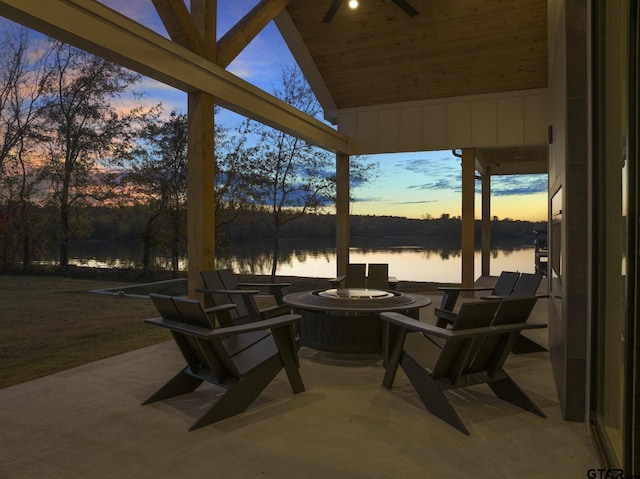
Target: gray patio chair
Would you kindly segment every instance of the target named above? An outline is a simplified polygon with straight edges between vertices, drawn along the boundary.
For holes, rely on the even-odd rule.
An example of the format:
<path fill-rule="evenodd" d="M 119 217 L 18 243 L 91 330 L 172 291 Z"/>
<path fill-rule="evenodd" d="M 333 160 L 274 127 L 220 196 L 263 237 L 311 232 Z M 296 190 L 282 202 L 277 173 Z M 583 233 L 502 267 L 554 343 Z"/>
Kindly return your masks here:
<path fill-rule="evenodd" d="M 240 285 L 245 286 L 245 283 L 233 283 L 231 277 L 234 273 L 230 270 L 210 270 L 201 272 L 201 274 L 205 287 L 196 289 L 196 292 L 208 294 L 215 305 L 232 304 L 236 306 L 235 310 L 231 310 L 230 313 L 232 324 L 244 324 L 250 322 L 259 321 L 290 313 L 291 309 L 289 306 L 282 304 L 265 308 L 260 308 L 256 302 L 255 296 L 260 293 L 258 289 L 240 289 Z M 224 281 L 225 278 L 229 284 L 229 287 Z M 262 286 L 271 286 L 265 284 Z"/>
<path fill-rule="evenodd" d="M 498 397 L 542 417 L 546 416 L 504 370 L 503 366 L 515 341 L 522 330 L 535 326 L 526 322 L 537 298 L 533 297 L 519 297 L 496 301 L 463 303 L 451 329 L 442 328 L 410 318 L 399 313 L 383 312 L 381 316 L 389 325 L 389 333 L 393 340 L 392 347 L 383 382 L 385 388 L 392 389 L 399 365 L 401 367 L 425 406 L 429 411 L 465 434 L 470 435 L 468 430 L 445 395 L 445 391 L 486 383 Z"/>
<path fill-rule="evenodd" d="M 490 295 L 509 296 L 513 290 L 520 276 L 519 272 L 502 271 L 493 287 L 472 287 L 468 288 L 458 287 L 437 287 L 443 294 L 440 309 L 448 311 L 453 311 L 455 307 L 458 298 L 461 292 L 467 292 L 490 291 Z M 444 326 L 442 323 L 438 325 Z"/>
<path fill-rule="evenodd" d="M 164 385 L 142 403 L 147 404 L 195 391 L 204 381 L 223 391 L 188 430 L 193 430 L 244 412 L 280 372 L 284 368 L 293 392 L 297 394 L 305 390 L 299 371 L 299 364 L 293 334 L 293 326 L 301 316 L 291 314 L 250 324 L 214 329 L 202 326 L 210 321 L 208 316 L 198 301 L 175 297 L 171 299 L 182 322 L 161 317 L 145 320 L 146 323 L 165 328 L 170 331 L 186 362 L 186 366 Z M 232 304 L 217 307 L 221 311 L 233 308 Z M 160 303 L 166 303 L 166 298 L 160 298 Z"/>

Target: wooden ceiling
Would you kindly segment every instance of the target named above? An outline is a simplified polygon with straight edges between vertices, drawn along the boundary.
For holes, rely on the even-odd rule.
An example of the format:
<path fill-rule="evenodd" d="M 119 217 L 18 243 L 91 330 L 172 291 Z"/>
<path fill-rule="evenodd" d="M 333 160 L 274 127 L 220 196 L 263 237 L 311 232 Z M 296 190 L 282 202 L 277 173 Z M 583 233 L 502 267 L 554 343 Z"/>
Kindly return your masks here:
<path fill-rule="evenodd" d="M 330 24 L 321 21 L 332 0 L 290 0 L 286 8 L 338 108 L 344 108 L 414 101 L 547 87 L 547 0 L 410 0 L 411 4 L 420 14 L 411 18 L 390 0 L 361 0 L 358 10 L 350 11 L 345 0 Z"/>

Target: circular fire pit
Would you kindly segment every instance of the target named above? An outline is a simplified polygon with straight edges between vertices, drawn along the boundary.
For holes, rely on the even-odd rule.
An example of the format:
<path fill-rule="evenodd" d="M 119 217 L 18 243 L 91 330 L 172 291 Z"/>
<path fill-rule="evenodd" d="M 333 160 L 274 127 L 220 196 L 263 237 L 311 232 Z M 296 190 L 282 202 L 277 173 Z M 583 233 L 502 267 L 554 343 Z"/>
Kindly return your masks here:
<path fill-rule="evenodd" d="M 382 354 L 384 340 L 383 323 L 379 316 L 381 312 L 390 311 L 402 313 L 417 319 L 419 308 L 432 304 L 430 299 L 420 295 L 383 290 L 350 288 L 341 288 L 294 293 L 284 296 L 284 302 L 293 307 L 294 311 L 302 316 L 299 327 L 301 345 L 324 351 L 353 354 Z"/>

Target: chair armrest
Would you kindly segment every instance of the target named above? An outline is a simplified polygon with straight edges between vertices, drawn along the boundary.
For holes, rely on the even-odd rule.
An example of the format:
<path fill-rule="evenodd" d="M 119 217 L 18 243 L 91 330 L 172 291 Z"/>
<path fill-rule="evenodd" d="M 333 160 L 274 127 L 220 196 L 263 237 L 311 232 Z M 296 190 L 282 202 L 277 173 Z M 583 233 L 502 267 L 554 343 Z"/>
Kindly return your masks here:
<path fill-rule="evenodd" d="M 204 288 L 199 288 L 194 291 L 202 293 L 219 294 L 247 296 L 259 294 L 259 290 L 227 290 L 223 289 L 217 290 L 211 290 Z"/>
<path fill-rule="evenodd" d="M 435 308 L 434 311 L 437 318 L 440 319 L 444 320 L 450 323 L 456 322 L 455 321 L 457 317 L 457 314 L 450 311 L 438 308 Z"/>
<path fill-rule="evenodd" d="M 259 311 L 261 318 L 265 319 L 273 318 L 279 316 L 285 315 L 291 313 L 292 307 L 288 305 L 282 304 L 284 305 L 279 305 L 268 307 Z"/>
<path fill-rule="evenodd" d="M 381 318 L 390 323 L 410 331 L 419 332 L 431 336 L 447 339 L 461 339 L 505 333 L 518 332 L 527 329 L 531 329 L 540 327 L 538 323 L 521 323 L 482 327 L 459 330 L 453 330 L 441 328 L 437 326 L 419 321 L 399 313 L 389 312 L 381 313 Z"/>
<path fill-rule="evenodd" d="M 514 296 L 491 295 L 484 295 L 479 297 L 481 298 L 479 299 L 486 300 L 497 300 L 495 299 L 501 300 L 499 299 L 513 298 Z M 547 294 L 536 294 L 534 295 L 538 298 L 547 298 L 550 296 Z"/>
<path fill-rule="evenodd" d="M 225 338 L 235 335 L 278 328 L 292 324 L 299 320 L 302 316 L 295 314 L 289 314 L 261 321 L 249 323 L 241 325 L 214 329 L 210 329 L 184 323 L 158 318 L 145 319 L 145 323 L 163 327 L 180 333 L 187 334 L 204 339 Z"/>
<path fill-rule="evenodd" d="M 282 288 L 291 286 L 291 283 L 248 283 L 242 282 L 244 283 L 238 283 L 238 286 L 256 288 L 260 288 L 262 287 L 272 289 L 270 288 L 275 288 L 282 289 Z"/>
<path fill-rule="evenodd" d="M 452 287 L 442 286 L 437 288 L 438 290 L 443 291 L 456 291 L 461 292 L 482 291 L 489 291 L 493 290 L 493 287 Z"/>

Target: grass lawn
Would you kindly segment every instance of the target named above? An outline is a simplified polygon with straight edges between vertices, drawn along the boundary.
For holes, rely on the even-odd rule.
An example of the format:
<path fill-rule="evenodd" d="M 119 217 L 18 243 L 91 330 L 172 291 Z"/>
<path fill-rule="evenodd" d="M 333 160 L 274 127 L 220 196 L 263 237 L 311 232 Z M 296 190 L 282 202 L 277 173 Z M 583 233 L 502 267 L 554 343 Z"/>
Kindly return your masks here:
<path fill-rule="evenodd" d="M 143 320 L 158 315 L 150 300 L 121 297 L 114 297 L 88 292 L 93 289 L 118 286 L 118 283 L 51 276 L 0 275 L 0 383 L 0 388 L 6 387 L 108 357 L 171 339 L 169 332 L 143 324 Z"/>

